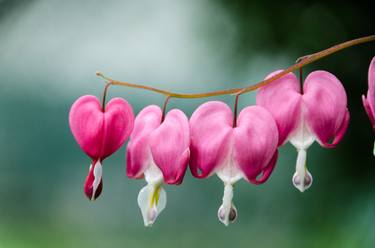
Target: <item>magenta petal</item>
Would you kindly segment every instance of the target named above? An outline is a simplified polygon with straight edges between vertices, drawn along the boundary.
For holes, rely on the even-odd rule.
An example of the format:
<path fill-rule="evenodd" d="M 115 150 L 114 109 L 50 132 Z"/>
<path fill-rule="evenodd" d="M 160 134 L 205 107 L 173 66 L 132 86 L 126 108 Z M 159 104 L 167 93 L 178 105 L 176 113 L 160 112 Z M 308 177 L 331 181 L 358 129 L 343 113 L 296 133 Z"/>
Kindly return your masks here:
<path fill-rule="evenodd" d="M 327 148 L 334 148 L 341 140 L 344 136 L 349 125 L 350 117 L 349 111 L 347 109 L 346 112 L 345 116 L 344 121 L 343 121 L 341 126 L 335 135 L 332 142 L 330 143 L 322 143 L 323 146 Z"/>
<path fill-rule="evenodd" d="M 159 168 L 163 174 L 164 182 L 168 184 L 180 184 L 183 180 L 189 159 L 189 147 L 190 139 L 189 122 L 186 116 L 182 111 L 173 108 L 166 116 L 162 124 L 156 129 L 152 133 L 150 137 L 150 146 L 153 159 L 155 163 Z"/>
<path fill-rule="evenodd" d="M 257 93 L 256 97 L 256 101 L 257 105 L 264 107 L 272 114 L 277 124 L 279 133 L 279 146 L 285 143 L 288 136 L 296 127 L 300 116 L 300 106 L 301 101 L 300 86 L 298 81 L 296 77 L 293 73 L 289 73 L 284 76 L 280 78 L 265 86 L 261 87 Z M 282 70 L 278 70 L 268 75 L 266 78 L 269 78 L 278 73 Z"/>
<path fill-rule="evenodd" d="M 246 177 L 247 180 L 254 183 L 263 183 L 269 176 L 273 169 L 274 163 L 272 160 L 275 156 L 278 144 L 278 131 L 276 123 L 270 113 L 264 108 L 260 106 L 251 106 L 242 110 L 237 121 L 237 126 L 234 130 L 234 158 L 237 163 Z M 263 173 L 263 176 L 258 180 L 255 179 Z"/>
<path fill-rule="evenodd" d="M 252 179 L 250 179 L 250 182 L 257 185 L 262 184 L 267 181 L 272 172 L 275 167 L 277 161 L 278 155 L 278 151 L 277 149 L 273 156 L 271 160 L 264 170 L 262 172 L 261 176 L 258 178 L 256 177 Z"/>
<path fill-rule="evenodd" d="M 375 129 L 375 57 L 374 57 L 371 62 L 369 67 L 368 78 L 368 86 L 367 99 L 363 96 L 362 98 L 365 109 L 369 117 L 372 124 L 374 131 Z"/>
<path fill-rule="evenodd" d="M 371 62 L 369 67 L 368 78 L 368 91 L 367 96 L 369 103 L 370 106 L 372 110 L 373 116 L 375 112 L 375 57 L 374 57 Z"/>
<path fill-rule="evenodd" d="M 132 131 L 134 124 L 134 116 L 132 108 L 127 101 L 121 98 L 112 98 L 108 103 L 105 108 L 104 119 L 104 136 L 103 145 L 101 153 L 101 160 L 113 153 L 120 148 L 127 139 Z"/>
<path fill-rule="evenodd" d="M 347 99 L 345 90 L 340 81 L 331 73 L 324 71 L 315 71 L 308 75 L 304 84 L 304 91 L 303 100 L 306 107 L 306 113 L 305 117 L 309 126 L 317 137 L 319 142 L 320 143 L 328 147 L 333 147 L 340 141 L 346 130 L 349 120 L 349 115 L 347 109 Z M 334 139 L 333 143 L 329 144 L 330 139 Z"/>
<path fill-rule="evenodd" d="M 205 178 L 211 175 L 216 167 L 221 165 L 221 163 L 228 157 L 230 150 L 230 145 L 232 130 L 232 118 L 233 118 L 231 109 L 224 103 L 219 101 L 212 101 L 203 104 L 196 109 L 190 119 L 190 127 L 191 137 L 190 150 L 191 154 L 190 159 L 190 168 L 193 175 L 199 178 Z"/>
<path fill-rule="evenodd" d="M 94 160 L 100 159 L 102 160 L 116 151 L 124 142 L 128 137 L 133 126 L 134 117 L 131 106 L 124 100 L 119 98 L 112 99 L 108 104 L 104 113 L 98 100 L 95 96 L 86 95 L 79 98 L 72 106 L 69 115 L 69 122 L 71 130 L 77 142 L 85 153 Z"/>
<path fill-rule="evenodd" d="M 127 147 L 127 156 L 126 173 L 129 178 L 139 178 L 143 176 L 143 173 L 147 166 L 147 164 L 151 158 L 151 155 L 149 149 L 149 139 L 150 135 L 155 129 L 159 127 L 161 122 L 162 112 L 159 107 L 155 105 L 151 105 L 143 109 L 136 117 L 133 131 L 130 137 L 130 140 Z"/>
<path fill-rule="evenodd" d="M 364 95 L 362 95 L 362 99 L 363 105 L 368 116 L 370 120 L 374 130 L 375 132 L 375 117 L 370 106 L 368 101 Z"/>
<path fill-rule="evenodd" d="M 77 142 L 83 151 L 94 160 L 99 158 L 100 156 L 101 147 L 103 134 L 104 129 L 103 128 L 104 119 L 100 104 L 98 100 L 95 96 L 87 95 L 81 97 L 75 101 L 71 108 L 69 115 L 69 120 L 70 128 Z"/>

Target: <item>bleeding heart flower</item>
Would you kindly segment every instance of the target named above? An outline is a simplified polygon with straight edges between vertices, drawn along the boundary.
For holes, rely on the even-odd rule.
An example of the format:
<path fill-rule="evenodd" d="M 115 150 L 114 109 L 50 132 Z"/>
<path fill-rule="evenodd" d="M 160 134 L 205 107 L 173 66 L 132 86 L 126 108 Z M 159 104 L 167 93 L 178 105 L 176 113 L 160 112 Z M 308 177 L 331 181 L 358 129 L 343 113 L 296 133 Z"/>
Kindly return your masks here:
<path fill-rule="evenodd" d="M 297 148 L 298 154 L 296 165 L 296 171 L 293 177 L 293 185 L 302 192 L 310 187 L 312 183 L 312 177 L 306 166 L 306 151 L 314 141 L 318 141 L 323 147 L 330 148 L 334 147 L 339 143 L 347 129 L 350 117 L 347 108 L 347 99 L 345 91 L 341 83 L 335 76 L 328 72 L 324 71 L 315 71 L 308 75 L 304 83 L 302 93 L 298 79 L 293 73 L 289 73 L 281 78 L 263 87 L 258 91 L 256 99 L 257 105 L 263 106 L 269 110 L 275 119 L 279 130 L 279 146 L 289 141 Z M 271 77 L 281 71 L 277 71 L 270 74 L 267 78 Z"/>
<path fill-rule="evenodd" d="M 237 120 L 237 125 L 233 128 L 233 115 L 231 110 L 225 103 L 217 101 L 211 101 L 200 106 L 193 114 L 190 120 L 191 140 L 191 151 L 190 166 L 192 173 L 195 177 L 202 178 L 208 177 L 214 173 L 224 182 L 224 191 L 223 202 L 218 211 L 218 217 L 220 221 L 226 225 L 235 220 L 237 216 L 237 211 L 232 202 L 233 194 L 233 184 L 242 178 L 254 184 L 259 184 L 263 183 L 267 180 L 274 168 L 277 158 L 278 130 L 275 122 L 272 116 L 265 108 L 258 106 L 251 106 L 242 110 Z"/>
<path fill-rule="evenodd" d="M 102 167 L 101 162 L 121 147 L 122 145 L 129 136 L 134 124 L 134 117 L 132 108 L 125 99 L 117 98 L 113 98 L 106 106 L 103 111 L 98 100 L 95 96 L 87 95 L 81 97 L 75 101 L 71 108 L 69 116 L 69 122 L 71 130 L 77 142 L 81 148 L 92 160 L 87 178 L 84 185 L 84 191 L 87 197 L 91 200 L 95 200 L 100 194 L 102 190 Z"/>
<path fill-rule="evenodd" d="M 362 94 L 362 99 L 364 107 L 368 115 L 372 125 L 374 132 L 375 130 L 375 57 L 374 57 L 371 62 L 369 67 L 368 78 L 368 87 L 367 98 L 363 95 Z M 374 148 L 373 153 L 375 157 L 375 142 L 374 144 Z"/>
<path fill-rule="evenodd" d="M 187 118 L 183 112 L 177 109 L 171 110 L 165 117 L 164 121 L 162 121 L 162 110 L 157 106 L 153 105 L 145 108 L 139 113 L 135 120 L 135 125 L 127 149 L 127 163 L 126 172 L 128 177 L 133 178 L 142 178 L 144 175 L 147 185 L 139 191 L 138 202 L 144 221 L 145 226 L 151 226 L 166 205 L 166 194 L 164 190 L 161 186 L 163 182 L 169 184 L 180 184 L 183 180 L 189 159 L 190 154 L 189 149 L 189 123 Z"/>

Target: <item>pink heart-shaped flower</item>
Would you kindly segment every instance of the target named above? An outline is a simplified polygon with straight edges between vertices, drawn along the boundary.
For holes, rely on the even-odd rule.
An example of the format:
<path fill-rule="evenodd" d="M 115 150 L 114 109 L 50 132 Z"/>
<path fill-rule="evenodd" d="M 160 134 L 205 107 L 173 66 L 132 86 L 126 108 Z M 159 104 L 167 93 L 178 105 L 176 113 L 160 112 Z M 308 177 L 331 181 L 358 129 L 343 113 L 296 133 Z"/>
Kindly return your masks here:
<path fill-rule="evenodd" d="M 132 108 L 128 102 L 120 98 L 115 98 L 110 101 L 103 110 L 98 99 L 95 96 L 87 95 L 79 98 L 72 106 L 69 115 L 69 124 L 74 137 L 81 148 L 93 161 L 85 183 L 85 194 L 91 199 L 95 199 L 100 193 L 102 187 L 101 174 L 101 161 L 119 149 L 129 136 L 133 128 L 134 122 L 134 116 Z"/>
<path fill-rule="evenodd" d="M 71 108 L 69 116 L 69 121 L 71 130 L 77 142 L 85 153 L 94 160 L 97 159 L 103 160 L 121 147 L 132 131 L 134 120 L 134 115 L 131 107 L 128 102 L 120 98 L 114 98 L 107 104 L 104 111 L 102 110 L 98 99 L 95 96 L 88 95 L 80 97 Z"/>

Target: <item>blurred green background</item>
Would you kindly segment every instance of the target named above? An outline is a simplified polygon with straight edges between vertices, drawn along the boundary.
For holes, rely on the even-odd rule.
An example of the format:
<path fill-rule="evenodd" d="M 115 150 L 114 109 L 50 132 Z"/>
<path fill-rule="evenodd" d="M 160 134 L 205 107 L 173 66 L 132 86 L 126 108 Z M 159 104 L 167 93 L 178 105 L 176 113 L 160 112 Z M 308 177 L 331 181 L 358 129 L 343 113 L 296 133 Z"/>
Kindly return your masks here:
<path fill-rule="evenodd" d="M 136 200 L 138 192 L 145 183 L 141 180 L 129 180 L 125 174 L 125 146 L 104 162 L 104 190 L 102 196 L 94 203 L 88 201 L 83 193 L 83 185 L 90 161 L 75 143 L 68 126 L 68 114 L 71 104 L 80 96 L 86 94 L 102 95 L 103 82 L 94 75 L 99 70 L 116 79 L 133 82 L 146 82 L 152 86 L 183 92 L 198 92 L 244 86 L 262 80 L 269 72 L 289 66 L 297 57 L 319 51 L 339 42 L 375 33 L 373 7 L 359 2 L 296 2 L 284 1 L 272 3 L 265 1 L 255 3 L 243 0 L 164 1 L 118 1 L 0 0 L 0 248 L 27 247 L 156 247 L 305 247 L 375 247 L 375 174 L 372 150 L 374 135 L 361 103 L 361 95 L 367 91 L 367 73 L 370 60 L 375 54 L 375 44 L 366 44 L 346 50 L 306 67 L 305 73 L 317 69 L 324 69 L 334 73 L 343 83 L 348 93 L 351 124 L 346 136 L 337 148 L 328 151 L 315 144 L 308 151 L 308 165 L 314 177 L 314 186 L 302 195 L 291 184 L 297 154 L 291 145 L 282 146 L 276 170 L 265 185 L 255 186 L 242 181 L 236 185 L 234 199 L 240 216 L 235 224 L 225 227 L 217 220 L 217 209 L 221 203 L 223 188 L 218 177 L 201 180 L 193 178 L 188 171 L 181 187 L 166 186 L 168 201 L 167 207 L 152 228 L 144 228 Z M 112 87 L 109 95 L 125 97 L 133 106 L 136 113 L 149 104 L 162 104 L 163 96 L 141 90 Z M 210 99 L 188 100 L 172 99 L 169 106 L 182 108 L 189 117 L 198 105 Z M 255 102 L 253 92 L 240 98 L 241 108 Z M 233 103 L 232 96 L 210 98 Z"/>

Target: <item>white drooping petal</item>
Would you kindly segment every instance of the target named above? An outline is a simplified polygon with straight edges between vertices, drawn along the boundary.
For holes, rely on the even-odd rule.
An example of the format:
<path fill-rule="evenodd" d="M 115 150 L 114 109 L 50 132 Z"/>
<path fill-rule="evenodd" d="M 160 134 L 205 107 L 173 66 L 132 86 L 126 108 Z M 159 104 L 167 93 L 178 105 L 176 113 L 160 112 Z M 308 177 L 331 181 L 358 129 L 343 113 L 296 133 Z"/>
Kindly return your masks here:
<path fill-rule="evenodd" d="M 167 199 L 165 190 L 160 185 L 148 184 L 147 186 L 143 187 L 139 193 L 138 198 L 138 204 L 141 210 L 145 226 L 151 226 L 155 221 L 158 216 L 166 206 Z"/>
<path fill-rule="evenodd" d="M 143 218 L 145 226 L 151 226 L 155 221 L 158 216 L 163 210 L 166 207 L 167 199 L 165 190 L 161 186 L 163 179 L 163 175 L 159 168 L 155 164 L 151 159 L 148 167 L 144 173 L 146 182 L 149 183 L 141 189 L 138 195 L 138 204 L 140 208 Z"/>
<path fill-rule="evenodd" d="M 234 161 L 232 152 L 230 152 L 228 157 L 223 164 L 216 172 L 217 176 L 224 182 L 224 191 L 222 203 L 218 210 L 218 218 L 223 224 L 227 226 L 235 221 L 237 217 L 237 210 L 232 201 L 233 197 L 233 185 L 244 176 L 238 165 Z"/>
<path fill-rule="evenodd" d="M 94 167 L 93 176 L 94 174 L 94 180 L 92 186 L 93 188 L 92 193 L 91 200 L 93 200 L 95 199 L 95 195 L 98 188 L 100 184 L 102 176 L 102 166 L 98 159 Z M 92 165 L 90 165 L 90 170 L 92 167 Z"/>
<path fill-rule="evenodd" d="M 312 133 L 307 125 L 303 115 L 301 115 L 301 118 L 297 128 L 289 137 L 289 142 L 296 148 L 298 153 L 297 157 L 296 166 L 296 170 L 293 176 L 292 180 L 293 184 L 296 188 L 302 192 L 306 190 L 311 186 L 313 181 L 312 176 L 308 170 L 306 165 L 307 149 L 313 144 L 316 139 L 314 134 Z"/>

